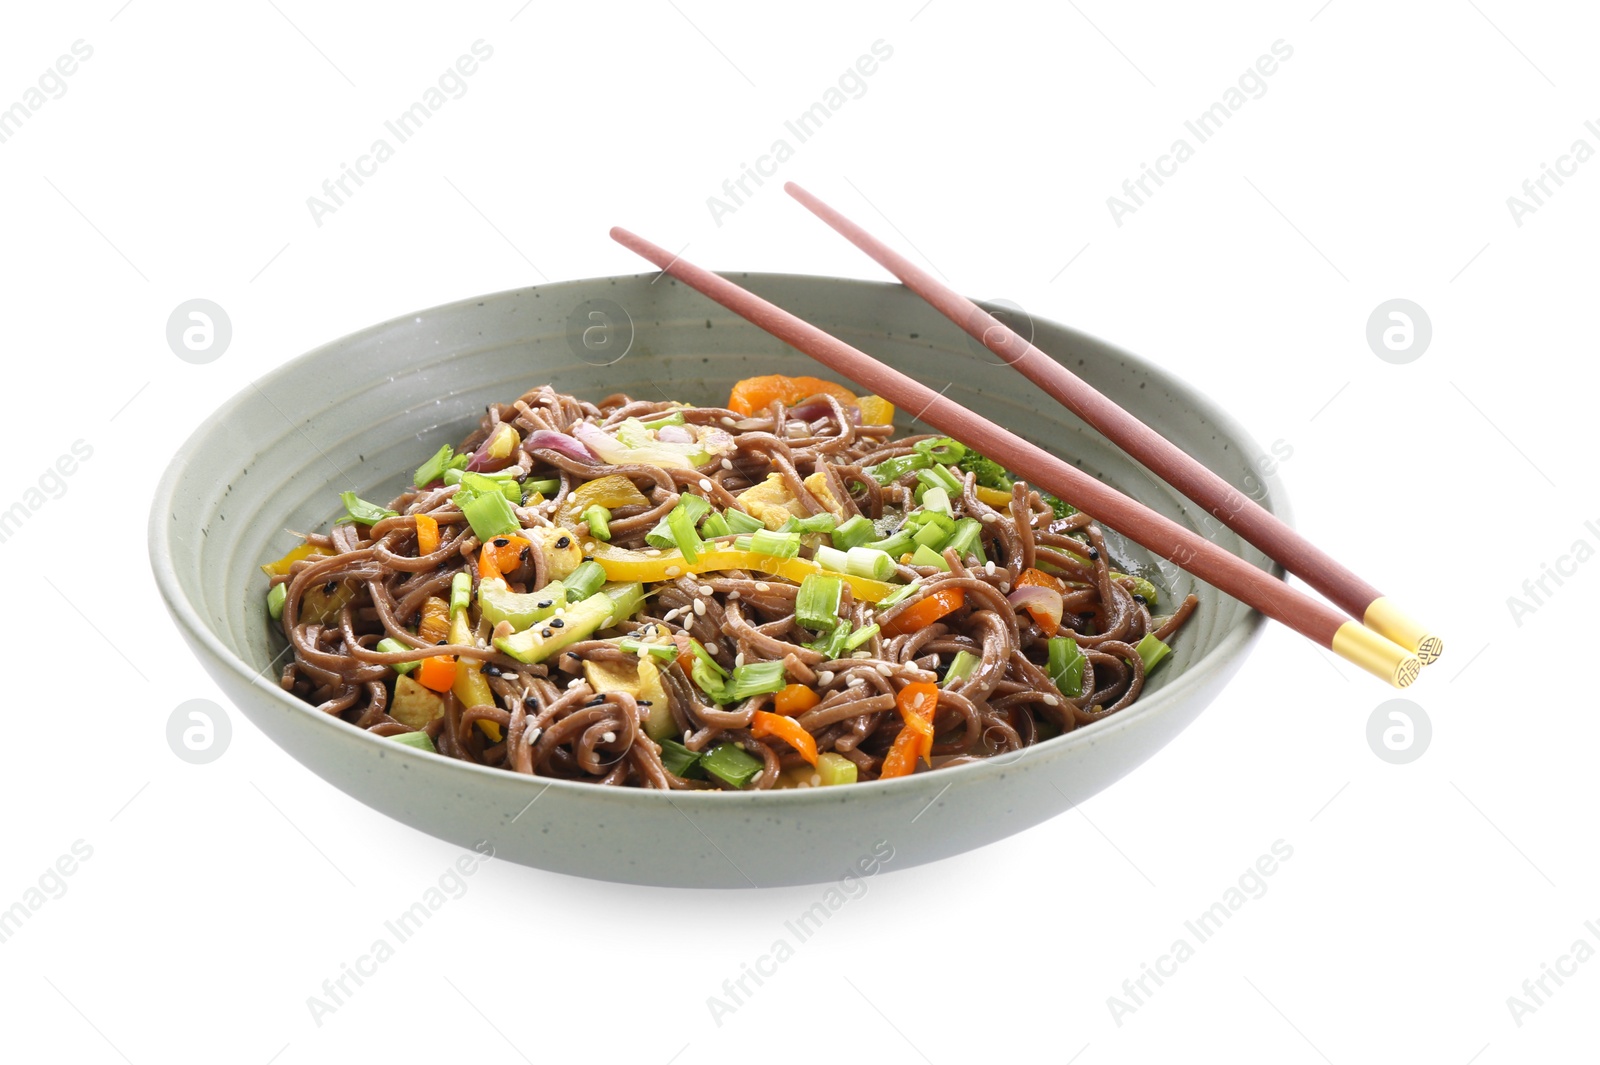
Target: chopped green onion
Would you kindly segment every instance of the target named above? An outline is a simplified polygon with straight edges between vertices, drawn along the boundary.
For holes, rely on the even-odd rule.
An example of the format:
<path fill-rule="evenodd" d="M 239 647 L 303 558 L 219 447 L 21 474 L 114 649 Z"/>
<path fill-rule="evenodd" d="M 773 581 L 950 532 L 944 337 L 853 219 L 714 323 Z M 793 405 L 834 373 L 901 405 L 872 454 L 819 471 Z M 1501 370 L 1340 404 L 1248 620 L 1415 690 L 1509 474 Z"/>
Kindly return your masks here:
<path fill-rule="evenodd" d="M 691 679 L 706 695 L 716 701 L 727 701 L 718 698 L 724 693 L 728 674 L 705 649 L 699 642 L 691 637 L 689 641 L 689 649 L 695 659 L 690 670 Z"/>
<path fill-rule="evenodd" d="M 396 639 L 387 637 L 378 641 L 374 649 L 384 653 L 399 653 L 413 650 L 413 648 Z M 410 673 L 421 665 L 419 659 L 407 662 L 392 663 L 390 667 L 400 674 Z"/>
<path fill-rule="evenodd" d="M 582 515 L 583 519 L 588 526 L 592 535 L 603 541 L 608 541 L 612 538 L 609 526 L 611 515 L 610 510 L 596 503 L 587 508 Z"/>
<path fill-rule="evenodd" d="M 1134 648 L 1143 662 L 1145 671 L 1147 675 L 1170 653 L 1171 647 L 1151 633 L 1147 633 Z"/>
<path fill-rule="evenodd" d="M 1134 575 L 1125 574 L 1112 570 L 1111 575 L 1112 579 L 1129 579 L 1133 584 L 1133 594 L 1144 599 L 1147 606 L 1156 606 L 1159 597 L 1158 592 L 1154 585 L 1145 578 Z"/>
<path fill-rule="evenodd" d="M 880 632 L 880 626 L 875 623 L 859 629 L 850 634 L 848 638 L 844 641 L 843 650 L 848 651 L 853 651 L 870 640 Z"/>
<path fill-rule="evenodd" d="M 562 583 L 565 588 L 565 597 L 568 602 L 579 602 L 598 592 L 606 582 L 606 574 L 604 569 L 599 563 L 592 560 L 585 560 L 578 565 Z"/>
<path fill-rule="evenodd" d="M 825 569 L 837 572 L 848 572 L 848 552 L 819 544 L 814 553 L 813 559 Z"/>
<path fill-rule="evenodd" d="M 682 744 L 674 740 L 668 739 L 661 742 L 661 761 L 666 771 L 675 776 L 685 777 L 699 765 L 702 756 L 698 753 L 690 750 Z"/>
<path fill-rule="evenodd" d="M 941 685 L 945 688 L 949 688 L 970 676 L 975 667 L 982 661 L 978 656 L 966 650 L 960 650 L 956 655 L 946 673 Z"/>
<path fill-rule="evenodd" d="M 836 550 L 847 551 L 852 547 L 864 545 L 876 536 L 876 530 L 872 521 L 863 515 L 858 514 L 834 528 L 831 535 L 832 545 Z"/>
<path fill-rule="evenodd" d="M 287 595 L 287 581 L 272 586 L 266 595 L 266 599 L 269 616 L 275 620 L 281 619 Z"/>
<path fill-rule="evenodd" d="M 388 517 L 396 516 L 396 511 L 374 504 L 360 498 L 352 491 L 344 491 L 340 496 L 350 520 L 369 526 Z"/>
<path fill-rule="evenodd" d="M 817 574 L 807 574 L 802 582 L 796 598 L 795 621 L 802 626 L 820 632 L 833 631 L 841 622 L 839 611 L 842 599 L 843 583 L 840 578 Z"/>
<path fill-rule="evenodd" d="M 1087 660 L 1075 640 L 1069 637 L 1051 637 L 1048 642 L 1046 673 L 1062 695 L 1070 699 L 1079 697 L 1082 693 L 1083 674 Z"/>
<path fill-rule="evenodd" d="M 700 528 L 701 537 L 709 539 L 730 535 L 732 531 L 727 520 L 721 512 L 714 511 L 702 521 Z"/>
<path fill-rule="evenodd" d="M 708 772 L 736 788 L 742 788 L 758 775 L 764 769 L 764 763 L 751 755 L 735 743 L 720 743 L 701 756 L 700 765 Z"/>
<path fill-rule="evenodd" d="M 885 581 L 895 573 L 895 560 L 884 551 L 866 546 L 859 546 L 850 549 L 847 553 L 847 571 L 854 575 L 879 581 Z"/>
<path fill-rule="evenodd" d="M 851 634 L 851 622 L 841 619 L 839 623 L 833 630 L 824 633 L 815 641 L 806 646 L 818 652 L 828 661 L 842 657 Z"/>
<path fill-rule="evenodd" d="M 451 585 L 450 612 L 452 616 L 457 612 L 467 609 L 470 602 L 472 586 L 472 577 L 469 571 L 461 570 L 453 575 Z"/>
<path fill-rule="evenodd" d="M 457 491 L 456 502 L 480 541 L 486 542 L 497 536 L 520 534 L 521 526 L 508 499 L 497 491 L 485 493 L 472 493 L 463 501 L 461 497 L 462 491 Z"/>
<path fill-rule="evenodd" d="M 950 568 L 942 554 L 924 545 L 919 545 L 912 557 L 910 564 L 914 566 L 931 566 L 943 571 L 948 572 Z"/>
<path fill-rule="evenodd" d="M 656 430 L 669 426 L 685 425 L 686 419 L 681 411 L 676 411 L 668 415 L 654 420 L 643 422 L 644 427 L 651 430 Z"/>
<path fill-rule="evenodd" d="M 926 546 L 936 551 L 941 550 L 953 533 L 954 523 L 948 521 L 949 529 L 937 522 L 929 521 L 919 527 L 912 537 L 913 544 Z M 944 517 L 934 513 L 931 517 Z"/>
<path fill-rule="evenodd" d="M 735 549 L 743 551 L 748 551 L 774 558 L 794 558 L 799 554 L 800 542 L 798 534 L 789 534 L 763 529 L 748 536 L 740 536 L 735 542 Z"/>
<path fill-rule="evenodd" d="M 630 618 L 642 608 L 645 598 L 642 582 L 617 581 L 606 584 L 599 590 L 612 600 L 613 612 L 604 622 L 601 628 L 608 628 L 620 621 Z M 569 575 L 568 582 L 573 578 Z"/>
<path fill-rule="evenodd" d="M 887 485 L 898 480 L 907 473 L 916 470 L 923 470 L 932 464 L 928 456 L 919 452 L 914 454 L 891 458 L 870 468 L 866 472 L 870 473 L 880 485 Z"/>
<path fill-rule="evenodd" d="M 741 534 L 749 534 L 765 528 L 764 523 L 759 519 L 741 510 L 731 508 L 723 513 L 730 532 Z"/>
<path fill-rule="evenodd" d="M 678 651 L 675 643 L 648 643 L 629 636 L 620 640 L 618 645 L 620 649 L 635 654 L 648 653 L 664 660 L 671 661 L 677 657 Z"/>
<path fill-rule="evenodd" d="M 941 486 L 935 486 L 927 489 L 922 498 L 922 506 L 926 511 L 947 515 L 951 513 L 951 502 L 948 490 Z"/>
<path fill-rule="evenodd" d="M 962 444 L 949 437 L 938 437 L 919 441 L 914 444 L 915 452 L 927 456 L 931 463 L 941 465 L 958 463 L 966 456 L 968 449 Z"/>
<path fill-rule="evenodd" d="M 462 472 L 461 477 L 461 487 L 472 495 L 498 493 L 513 504 L 520 504 L 523 498 L 522 485 L 513 479 L 474 472 Z"/>
<path fill-rule="evenodd" d="M 715 660 L 699 641 L 691 637 L 689 641 L 689 649 L 692 655 L 696 658 L 697 662 L 706 666 L 720 679 L 727 679 L 728 673 Z"/>
<path fill-rule="evenodd" d="M 922 590 L 922 579 L 919 577 L 906 584 L 898 586 L 887 596 L 876 605 L 881 612 Z"/>
<path fill-rule="evenodd" d="M 833 786 L 857 783 L 858 771 L 856 764 L 840 754 L 831 751 L 820 753 L 816 768 L 821 781 L 820 786 Z"/>
<path fill-rule="evenodd" d="M 561 483 L 560 478 L 552 478 L 548 479 L 532 480 L 523 483 L 528 493 L 536 492 L 545 496 L 549 496 L 559 491 Z"/>
<path fill-rule="evenodd" d="M 981 543 L 982 523 L 975 518 L 962 518 L 957 524 L 955 532 L 945 547 L 955 549 L 959 558 L 964 561 L 970 556 L 975 555 L 980 564 L 987 561 Z"/>
<path fill-rule="evenodd" d="M 413 731 L 393 735 L 389 737 L 392 741 L 406 746 L 433 753 L 437 753 L 437 749 L 425 731 Z"/>
<path fill-rule="evenodd" d="M 522 472 L 518 466 L 510 466 L 500 470 L 484 472 L 473 471 L 471 476 L 504 482 L 518 480 Z M 443 480 L 446 485 L 454 485 L 462 483 L 469 471 L 453 468 L 445 471 L 443 475 Z"/>
<path fill-rule="evenodd" d="M 673 516 L 681 511 L 688 514 L 688 521 L 691 528 L 712 509 L 710 505 L 703 497 L 689 493 L 683 493 L 672 511 L 646 534 L 646 542 L 651 546 L 663 549 L 671 549 L 679 547 L 678 539 L 674 534 L 670 524 Z"/>
<path fill-rule="evenodd" d="M 892 558 L 898 560 L 900 556 L 913 550 L 915 546 L 913 539 L 914 528 L 902 527 L 899 531 L 887 538 L 870 542 L 864 545 L 868 547 L 883 551 Z"/>
<path fill-rule="evenodd" d="M 446 444 L 418 468 L 414 476 L 414 486 L 422 487 L 442 479 L 447 470 L 464 468 L 470 462 L 470 455 L 455 455 L 451 446 Z"/>
<path fill-rule="evenodd" d="M 917 471 L 917 481 L 927 488 L 943 487 L 947 492 L 958 496 L 963 490 L 963 483 L 958 480 L 943 466 L 936 465 Z"/>
<path fill-rule="evenodd" d="M 704 545 L 695 528 L 696 517 L 691 509 L 680 502 L 667 517 L 668 528 L 674 545 L 681 553 L 687 562 L 694 563 L 699 557 L 700 552 Z M 686 498 L 700 498 L 691 496 Z"/>
<path fill-rule="evenodd" d="M 746 663 L 735 668 L 724 693 L 728 702 L 744 700 L 756 695 L 780 692 L 787 683 L 784 664 L 781 660 Z"/>
<path fill-rule="evenodd" d="M 837 524 L 837 518 L 829 512 L 823 512 L 804 518 L 791 516 L 779 530 L 783 532 L 818 533 L 831 533 Z"/>

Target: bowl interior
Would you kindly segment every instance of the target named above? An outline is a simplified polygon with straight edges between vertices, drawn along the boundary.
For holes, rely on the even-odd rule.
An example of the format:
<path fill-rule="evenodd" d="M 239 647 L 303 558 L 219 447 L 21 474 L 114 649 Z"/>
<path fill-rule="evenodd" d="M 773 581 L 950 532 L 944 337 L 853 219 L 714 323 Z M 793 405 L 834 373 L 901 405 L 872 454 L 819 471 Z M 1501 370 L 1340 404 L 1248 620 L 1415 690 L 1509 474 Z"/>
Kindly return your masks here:
<path fill-rule="evenodd" d="M 294 544 L 290 530 L 322 529 L 341 512 L 337 494 L 347 488 L 380 503 L 394 497 L 428 453 L 467 434 L 488 402 L 507 401 L 541 382 L 595 401 L 615 392 L 721 405 L 735 380 L 758 373 L 824 373 L 810 359 L 670 279 L 644 275 L 553 284 L 467 300 L 374 326 L 286 364 L 225 404 L 185 445 L 159 488 L 151 518 L 153 564 L 168 604 L 206 663 L 257 722 L 295 717 L 307 736 L 355 733 L 357 743 L 382 744 L 299 703 L 272 684 L 287 649 L 262 608 L 265 579 L 257 567 Z M 899 286 L 790 275 L 729 274 L 734 280 L 1001 424 L 1259 565 L 1267 561 Z M 1203 398 L 1141 360 L 1062 326 L 1032 321 L 1035 343 L 1270 509 L 1282 505 L 1253 463 L 1259 451 L 1229 418 Z M 1167 604 L 1198 591 L 1203 601 L 1140 701 L 1122 715 L 1041 745 L 1084 746 L 1096 731 L 1179 704 L 1208 656 L 1239 655 L 1261 620 L 1254 613 L 1127 541 L 1118 541 L 1119 559 L 1157 584 Z M 805 802 L 803 792 L 751 797 L 780 802 Z M 639 792 L 623 801 L 648 803 L 663 797 Z M 898 430 L 913 428 L 907 412 L 899 412 Z"/>

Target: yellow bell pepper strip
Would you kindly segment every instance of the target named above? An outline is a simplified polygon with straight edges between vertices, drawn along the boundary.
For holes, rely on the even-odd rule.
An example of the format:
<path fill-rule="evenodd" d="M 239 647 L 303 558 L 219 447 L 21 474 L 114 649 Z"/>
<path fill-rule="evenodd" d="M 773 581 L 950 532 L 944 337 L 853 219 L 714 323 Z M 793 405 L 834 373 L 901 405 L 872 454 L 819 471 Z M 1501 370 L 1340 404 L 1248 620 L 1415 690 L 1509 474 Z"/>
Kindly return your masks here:
<path fill-rule="evenodd" d="M 687 573 L 697 574 L 737 569 L 751 570 L 778 576 L 799 584 L 806 576 L 825 572 L 817 562 L 797 557 L 785 559 L 758 553 L 707 544 L 693 563 L 687 562 L 680 551 L 666 550 L 654 555 L 627 550 L 596 542 L 590 550 L 593 559 L 603 567 L 609 581 L 658 582 L 672 580 Z M 829 574 L 849 583 L 856 598 L 866 602 L 877 602 L 893 593 L 896 585 L 848 574 Z"/>
<path fill-rule="evenodd" d="M 974 486 L 974 494 L 978 500 L 992 507 L 1009 507 L 1012 498 L 1011 493 L 982 486 Z"/>
<path fill-rule="evenodd" d="M 482 662 L 475 659 L 456 659 L 451 688 L 463 709 L 479 705 L 496 705 L 494 694 L 482 672 Z M 449 639 L 452 645 L 471 646 L 475 640 L 465 610 L 453 613 L 449 629 Z M 476 723 L 479 729 L 491 742 L 499 743 L 502 733 L 500 725 L 492 720 L 480 719 Z"/>
<path fill-rule="evenodd" d="M 794 719 L 766 711 L 754 711 L 750 726 L 752 736 L 759 738 L 774 736 L 787 743 L 814 767 L 818 762 L 818 753 L 814 737 Z"/>
<path fill-rule="evenodd" d="M 306 542 L 302 542 L 271 563 L 263 564 L 260 568 L 269 575 L 274 576 L 288 574 L 293 564 L 304 559 L 333 554 L 331 550 Z"/>
<path fill-rule="evenodd" d="M 450 629 L 451 613 L 448 601 L 438 597 L 428 597 L 422 606 L 417 635 L 426 644 L 435 644 L 445 639 Z"/>
<path fill-rule="evenodd" d="M 599 506 L 611 511 L 630 506 L 649 506 L 649 501 L 630 478 L 618 474 L 604 476 L 584 483 L 575 489 L 565 502 L 570 517 L 576 522 L 590 506 Z"/>
<path fill-rule="evenodd" d="M 440 541 L 438 521 L 430 515 L 424 514 L 417 514 L 415 520 L 419 555 L 431 554 L 438 549 Z"/>
<path fill-rule="evenodd" d="M 879 396 L 873 395 L 861 396 L 857 401 L 857 405 L 861 412 L 861 420 L 863 425 L 892 425 L 895 413 L 895 408 L 893 404 Z"/>

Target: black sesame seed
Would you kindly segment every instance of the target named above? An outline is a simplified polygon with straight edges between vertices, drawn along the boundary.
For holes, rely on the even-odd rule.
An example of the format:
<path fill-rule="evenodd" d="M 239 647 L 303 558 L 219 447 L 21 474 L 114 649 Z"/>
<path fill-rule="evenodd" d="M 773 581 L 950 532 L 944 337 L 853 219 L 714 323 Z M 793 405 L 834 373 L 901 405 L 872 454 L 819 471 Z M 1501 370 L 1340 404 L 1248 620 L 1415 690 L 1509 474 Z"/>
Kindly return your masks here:
<path fill-rule="evenodd" d="M 545 600 L 539 602 L 537 605 L 539 609 L 549 609 L 553 604 L 553 600 Z"/>
<path fill-rule="evenodd" d="M 531 695 L 524 697 L 523 704 L 525 709 L 529 711 L 538 711 L 540 704 L 539 700 L 536 696 Z"/>
<path fill-rule="evenodd" d="M 565 549 L 569 547 L 571 543 L 571 539 L 563 534 L 556 542 L 555 546 L 559 549 Z"/>
<path fill-rule="evenodd" d="M 1132 599 L 1138 604 L 1142 606 L 1148 606 L 1148 600 L 1143 596 L 1139 594 L 1135 594 Z"/>
<path fill-rule="evenodd" d="M 441 639 L 436 642 L 435 646 L 443 646 L 448 644 L 448 641 L 445 639 Z"/>
<path fill-rule="evenodd" d="M 509 544 L 509 540 L 504 537 L 498 537 L 493 542 L 495 547 L 504 547 Z"/>
<path fill-rule="evenodd" d="M 636 699 L 635 701 L 636 705 L 648 707 L 653 705 L 652 700 Z"/>
<path fill-rule="evenodd" d="M 593 556 L 584 556 L 583 559 L 584 562 L 590 562 L 594 561 Z"/>
<path fill-rule="evenodd" d="M 325 595 L 331 595 L 338 589 L 338 580 L 330 580 L 324 585 L 322 590 Z"/>
<path fill-rule="evenodd" d="M 608 696 L 601 694 L 595 696 L 584 705 L 591 707 L 599 705 L 608 701 Z"/>
<path fill-rule="evenodd" d="M 550 621 L 550 628 L 564 628 L 564 620 L 560 618 L 555 618 Z"/>
<path fill-rule="evenodd" d="M 496 677 L 500 676 L 502 672 L 499 667 L 491 663 L 484 665 L 482 670 L 484 674 L 492 677 Z"/>
<path fill-rule="evenodd" d="M 551 638 L 554 634 L 550 628 L 546 628 L 541 631 L 541 637 L 547 639 Z"/>
<path fill-rule="evenodd" d="M 1090 547 L 1087 552 L 1088 558 L 1092 561 L 1098 561 L 1100 557 L 1100 554 L 1096 548 Z"/>
<path fill-rule="evenodd" d="M 531 558 L 531 547 L 524 547 L 519 554 L 519 561 L 526 564 Z"/>

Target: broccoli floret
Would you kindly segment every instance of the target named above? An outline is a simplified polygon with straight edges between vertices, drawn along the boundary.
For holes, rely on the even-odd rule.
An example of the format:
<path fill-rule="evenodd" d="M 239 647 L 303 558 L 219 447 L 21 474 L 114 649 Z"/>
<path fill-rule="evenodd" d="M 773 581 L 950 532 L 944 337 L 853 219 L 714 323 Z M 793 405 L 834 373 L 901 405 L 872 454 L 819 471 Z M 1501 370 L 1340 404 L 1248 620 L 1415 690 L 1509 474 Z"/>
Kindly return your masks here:
<path fill-rule="evenodd" d="M 1054 516 L 1057 520 L 1063 519 L 1078 513 L 1078 508 L 1050 494 L 1041 493 L 1041 497 L 1052 509 Z"/>
<path fill-rule="evenodd" d="M 980 486 L 1003 491 L 1010 491 L 1013 485 L 1012 480 L 997 462 L 969 449 L 959 462 L 960 469 L 976 474 L 976 483 Z"/>

